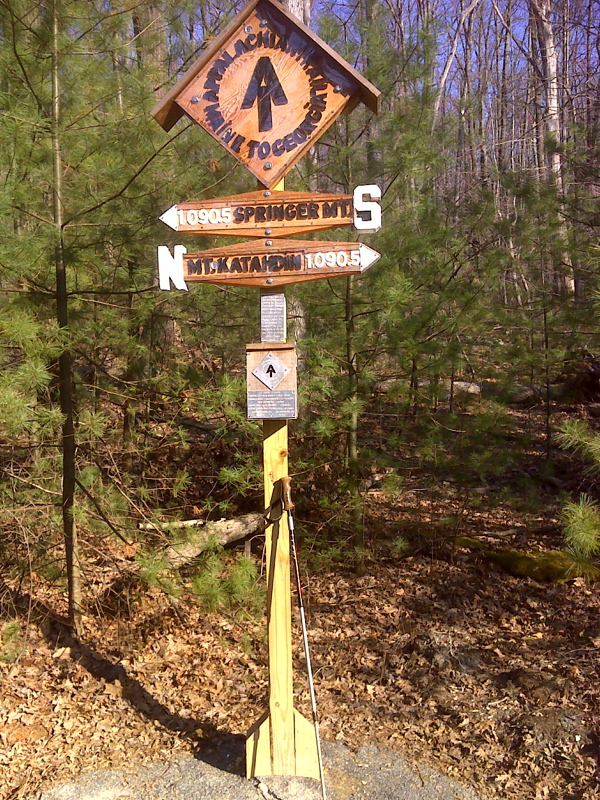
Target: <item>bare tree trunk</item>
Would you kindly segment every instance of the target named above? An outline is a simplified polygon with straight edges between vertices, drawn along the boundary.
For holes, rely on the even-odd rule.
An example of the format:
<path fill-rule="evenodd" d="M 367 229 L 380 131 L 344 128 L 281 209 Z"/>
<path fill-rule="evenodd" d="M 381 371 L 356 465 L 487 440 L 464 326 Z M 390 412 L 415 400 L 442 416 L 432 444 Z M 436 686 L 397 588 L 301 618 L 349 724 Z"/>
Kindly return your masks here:
<path fill-rule="evenodd" d="M 564 195 L 562 156 L 560 146 L 562 142 L 559 99 L 558 56 L 551 16 L 552 8 L 552 0 L 529 0 L 531 15 L 535 22 L 540 51 L 541 66 L 546 102 L 544 119 L 546 132 L 550 141 L 550 151 L 548 161 L 549 178 L 556 188 L 560 198 Z M 557 276 L 564 289 L 571 294 L 575 294 L 575 283 L 570 255 L 565 248 L 562 259 L 568 271 Z M 559 232 L 566 244 L 568 233 L 563 211 L 562 198 L 559 213 Z"/>
<path fill-rule="evenodd" d="M 76 451 L 73 403 L 72 361 L 70 351 L 65 348 L 59 356 L 59 390 L 61 411 L 63 415 L 62 440 L 63 463 L 62 476 L 62 513 L 66 558 L 68 589 L 69 622 L 74 633 L 80 633 L 81 621 L 81 572 L 76 528 L 73 516 L 75 485 L 75 461 Z M 68 301 L 63 231 L 63 173 L 59 127 L 60 119 L 59 32 L 57 0 L 52 5 L 52 118 L 53 184 L 53 215 L 56 234 L 55 257 L 57 322 L 62 330 L 68 328 Z"/>
<path fill-rule="evenodd" d="M 441 103 L 445 93 L 445 89 L 449 74 L 456 56 L 460 41 L 460 37 L 466 20 L 467 20 L 481 0 L 472 0 L 468 7 L 462 13 L 458 22 L 454 38 L 450 52 L 448 56 L 441 76 L 436 99 L 434 105 L 432 126 L 432 130 L 435 129 L 439 115 Z"/>
<path fill-rule="evenodd" d="M 163 18 L 163 12 L 157 3 L 153 0 L 149 3 L 136 4 L 132 19 L 132 24 L 134 36 L 134 49 L 138 67 L 151 67 L 153 72 L 154 88 L 158 95 L 163 93 L 163 85 L 169 74 L 169 55 L 166 38 L 166 31 Z"/>
<path fill-rule="evenodd" d="M 284 4 L 289 9 L 290 13 L 297 17 L 302 22 L 307 26 L 310 26 L 312 0 L 284 0 Z"/>
<path fill-rule="evenodd" d="M 162 557 L 170 569 L 178 569 L 196 559 L 203 551 L 212 546 L 229 544 L 244 538 L 250 535 L 264 530 L 265 522 L 263 515 L 254 513 L 244 515 L 228 520 L 223 520 L 212 522 L 204 522 L 201 530 L 188 533 L 186 541 L 170 545 L 163 550 Z M 145 528 L 153 526 L 146 524 Z"/>

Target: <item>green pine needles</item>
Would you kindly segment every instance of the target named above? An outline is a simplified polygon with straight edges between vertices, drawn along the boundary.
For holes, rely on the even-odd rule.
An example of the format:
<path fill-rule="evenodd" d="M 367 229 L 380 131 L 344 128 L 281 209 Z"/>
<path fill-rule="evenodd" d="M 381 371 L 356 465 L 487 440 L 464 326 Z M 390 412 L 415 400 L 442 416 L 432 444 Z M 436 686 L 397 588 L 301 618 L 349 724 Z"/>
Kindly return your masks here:
<path fill-rule="evenodd" d="M 596 563 L 600 554 L 600 505 L 595 501 L 583 493 L 577 502 L 568 502 L 562 512 L 565 539 L 577 573 L 589 579 L 597 579 L 600 575 L 600 569 Z"/>
<path fill-rule="evenodd" d="M 238 553 L 233 559 L 226 557 L 222 548 L 216 547 L 206 554 L 200 562 L 190 588 L 200 606 L 207 611 L 227 610 L 236 611 L 243 610 L 253 615 L 260 613 L 265 606 L 264 587 L 259 581 L 256 561 Z"/>
<path fill-rule="evenodd" d="M 23 635 L 18 621 L 11 621 L 5 623 L 0 629 L 0 662 L 10 663 L 16 660 L 21 652 L 23 647 Z"/>
<path fill-rule="evenodd" d="M 242 612 L 255 616 L 262 613 L 266 605 L 264 583 L 260 580 L 257 565 L 254 559 L 239 553 L 235 554 L 225 551 L 221 545 L 213 543 L 204 551 L 196 562 L 190 577 L 189 567 L 181 571 L 174 569 L 162 551 L 142 550 L 136 557 L 139 578 L 148 586 L 159 590 L 176 599 L 189 591 L 202 609 L 206 611 L 227 611 L 234 614 Z"/>
<path fill-rule="evenodd" d="M 590 580 L 600 579 L 600 503 L 583 493 L 577 501 L 567 503 L 564 507 L 562 513 L 563 530 L 569 553 L 573 559 L 573 572 Z M 586 424 L 579 421 L 570 420 L 563 425 L 561 431 L 556 435 L 562 447 L 571 449 L 583 456 L 590 463 L 589 470 L 594 473 L 600 472 L 600 436 L 592 431 Z"/>

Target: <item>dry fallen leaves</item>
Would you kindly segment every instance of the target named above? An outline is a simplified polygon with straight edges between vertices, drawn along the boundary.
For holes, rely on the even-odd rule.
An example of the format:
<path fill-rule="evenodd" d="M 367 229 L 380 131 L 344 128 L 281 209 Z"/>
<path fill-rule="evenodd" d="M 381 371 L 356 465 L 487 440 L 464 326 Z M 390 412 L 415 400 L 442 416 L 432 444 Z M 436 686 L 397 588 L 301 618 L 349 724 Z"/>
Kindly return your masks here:
<path fill-rule="evenodd" d="M 308 614 L 322 734 L 355 747 L 368 742 L 402 750 L 411 758 L 429 763 L 460 780 L 477 785 L 486 796 L 519 800 L 600 797 L 596 764 L 600 699 L 596 651 L 600 643 L 600 602 L 597 591 L 581 584 L 541 585 L 496 573 L 472 555 L 449 549 L 397 559 L 380 553 L 376 574 L 359 578 L 339 570 L 311 577 Z M 182 597 L 176 611 L 163 594 L 150 591 L 127 618 L 87 615 L 85 643 L 57 641 L 58 631 L 49 623 L 39 629 L 30 623 L 25 650 L 14 664 L 0 664 L 0 797 L 29 795 L 43 782 L 65 779 L 85 769 L 124 765 L 140 759 L 173 758 L 178 751 L 215 750 L 227 746 L 229 735 L 245 733 L 264 707 L 267 693 L 265 622 L 201 613 L 190 598 Z M 296 704 L 306 716 L 310 713 L 298 621 L 294 615 L 294 641 Z M 379 495 L 370 499 L 369 522 L 373 529 L 390 527 L 390 503 Z M 422 502 L 409 486 L 393 522 L 399 532 L 412 503 Z M 432 497 L 427 516 L 448 512 L 446 499 Z M 62 598 L 48 594 L 47 604 L 58 608 Z M 516 527 L 507 510 L 501 527 Z M 482 525 L 481 512 L 472 524 Z"/>

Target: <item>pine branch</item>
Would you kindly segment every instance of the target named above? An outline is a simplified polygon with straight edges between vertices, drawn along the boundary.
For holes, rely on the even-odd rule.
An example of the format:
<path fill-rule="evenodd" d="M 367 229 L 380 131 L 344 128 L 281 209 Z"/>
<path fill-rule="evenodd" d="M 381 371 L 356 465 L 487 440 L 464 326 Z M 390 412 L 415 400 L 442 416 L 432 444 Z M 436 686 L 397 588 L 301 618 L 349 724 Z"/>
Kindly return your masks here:
<path fill-rule="evenodd" d="M 69 226 L 75 220 L 92 213 L 103 207 L 123 195 L 127 190 L 155 159 L 180 136 L 191 128 L 192 123 L 179 130 L 178 133 L 171 137 L 150 156 L 132 175 L 121 188 L 103 200 L 75 214 L 67 220 L 63 222 L 63 229 Z"/>
<path fill-rule="evenodd" d="M 130 547 L 132 543 L 127 540 L 120 532 L 104 513 L 96 499 L 82 483 L 76 478 L 75 482 L 92 503 L 96 509 L 101 518 L 118 538 Z"/>

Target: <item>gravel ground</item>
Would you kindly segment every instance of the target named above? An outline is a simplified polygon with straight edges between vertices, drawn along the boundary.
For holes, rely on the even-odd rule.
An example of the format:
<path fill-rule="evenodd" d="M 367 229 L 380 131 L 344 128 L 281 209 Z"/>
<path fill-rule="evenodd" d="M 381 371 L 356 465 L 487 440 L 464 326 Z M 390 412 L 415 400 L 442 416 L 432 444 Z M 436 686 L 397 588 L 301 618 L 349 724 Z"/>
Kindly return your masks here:
<path fill-rule="evenodd" d="M 321 791 L 319 781 L 306 778 L 270 776 L 250 781 L 190 756 L 168 763 L 156 763 L 128 770 L 105 770 L 84 773 L 74 781 L 57 786 L 43 793 L 40 800 L 270 800 L 321 800 Z M 429 768 L 415 769 L 400 754 L 377 749 L 373 746 L 363 747 L 355 753 L 340 743 L 323 742 L 323 749 L 328 800 L 484 800 L 471 789 L 461 786 Z"/>

